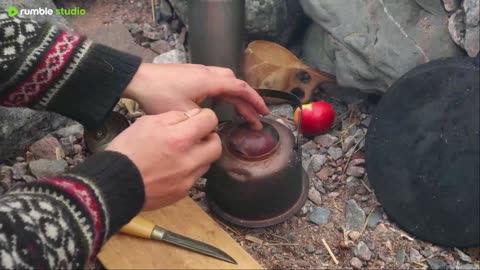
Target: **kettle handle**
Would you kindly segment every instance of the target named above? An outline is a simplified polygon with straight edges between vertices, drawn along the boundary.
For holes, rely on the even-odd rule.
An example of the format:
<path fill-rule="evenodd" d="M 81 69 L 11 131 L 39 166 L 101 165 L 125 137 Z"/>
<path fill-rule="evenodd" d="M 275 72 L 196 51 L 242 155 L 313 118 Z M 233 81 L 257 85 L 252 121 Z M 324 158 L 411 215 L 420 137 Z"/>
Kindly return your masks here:
<path fill-rule="evenodd" d="M 296 96 L 290 93 L 282 91 L 269 89 L 256 89 L 260 96 L 266 97 L 277 98 L 282 99 L 286 101 L 290 104 L 300 109 L 300 115 L 298 129 L 298 135 L 296 138 L 295 150 L 299 148 L 299 141 L 301 136 L 302 124 L 302 118 L 303 114 L 302 107 L 302 103 L 300 99 Z"/>

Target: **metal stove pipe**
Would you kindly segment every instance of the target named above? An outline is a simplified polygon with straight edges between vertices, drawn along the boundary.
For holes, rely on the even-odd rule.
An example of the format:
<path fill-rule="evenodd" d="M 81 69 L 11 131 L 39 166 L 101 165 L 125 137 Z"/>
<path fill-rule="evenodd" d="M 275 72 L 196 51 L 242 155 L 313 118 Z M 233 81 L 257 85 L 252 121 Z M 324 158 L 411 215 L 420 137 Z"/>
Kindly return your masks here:
<path fill-rule="evenodd" d="M 245 0 L 189 0 L 189 7 L 188 19 L 189 29 L 189 40 L 190 58 L 192 63 L 214 66 L 219 66 L 232 69 L 238 78 L 243 78 L 242 70 L 243 52 L 245 45 Z M 216 113 L 220 121 L 232 120 L 236 115 L 235 111 L 231 105 L 221 103 L 213 104 L 210 99 L 204 106 L 211 107 Z"/>

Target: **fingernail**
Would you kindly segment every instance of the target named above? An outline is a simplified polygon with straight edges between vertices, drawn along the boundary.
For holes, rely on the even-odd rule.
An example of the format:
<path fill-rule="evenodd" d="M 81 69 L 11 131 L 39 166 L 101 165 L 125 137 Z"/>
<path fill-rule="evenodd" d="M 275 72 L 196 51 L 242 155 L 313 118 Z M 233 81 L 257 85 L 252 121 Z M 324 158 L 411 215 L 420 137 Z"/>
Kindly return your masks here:
<path fill-rule="evenodd" d="M 199 108 L 194 108 L 196 109 L 192 109 L 186 112 L 185 114 L 186 114 L 190 117 L 192 117 L 198 114 L 199 112 L 200 114 L 201 109 Z"/>

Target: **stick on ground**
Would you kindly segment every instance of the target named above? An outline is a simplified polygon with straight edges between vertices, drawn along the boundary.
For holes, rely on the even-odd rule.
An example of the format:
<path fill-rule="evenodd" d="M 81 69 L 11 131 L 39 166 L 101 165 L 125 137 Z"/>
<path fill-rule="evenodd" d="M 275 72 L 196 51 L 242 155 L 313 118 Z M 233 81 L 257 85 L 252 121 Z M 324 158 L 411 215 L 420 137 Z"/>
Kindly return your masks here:
<path fill-rule="evenodd" d="M 322 242 L 327 250 L 329 254 L 333 260 L 336 265 L 340 264 L 339 263 L 337 259 L 331 250 L 329 246 L 325 240 L 326 239 L 322 239 Z"/>

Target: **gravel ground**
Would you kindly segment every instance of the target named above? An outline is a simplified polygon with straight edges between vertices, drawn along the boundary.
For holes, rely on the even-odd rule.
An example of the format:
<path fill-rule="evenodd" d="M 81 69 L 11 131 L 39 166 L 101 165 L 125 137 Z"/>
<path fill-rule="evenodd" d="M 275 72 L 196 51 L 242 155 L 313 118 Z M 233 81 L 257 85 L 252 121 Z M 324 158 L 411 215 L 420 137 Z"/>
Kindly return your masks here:
<path fill-rule="evenodd" d="M 388 219 L 370 187 L 364 167 L 364 139 L 375 103 L 365 95 L 342 95 L 339 90 L 335 98 L 329 95 L 317 96 L 317 99 L 324 99 L 333 105 L 337 114 L 337 122 L 329 133 L 303 140 L 303 165 L 310 179 L 309 199 L 300 212 L 284 223 L 263 229 L 247 229 L 225 224 L 213 215 L 239 244 L 266 268 L 323 269 L 367 268 L 374 269 L 406 268 L 425 269 L 479 269 L 479 249 L 462 250 L 439 247 L 416 239 L 404 232 Z M 40 177 L 56 175 L 82 162 L 90 153 L 86 150 L 83 135 L 83 127 L 77 124 L 54 132 L 29 146 L 24 156 L 18 157 L 14 162 L 0 165 L 0 193 L 6 192 L 14 183 L 34 181 Z M 96 7 L 90 16 L 101 18 L 102 23 L 120 22 L 126 25 L 137 43 L 147 48 L 162 39 L 170 44 L 168 48 L 184 52 L 181 23 L 170 17 L 167 28 L 153 26 L 150 5 L 150 1 L 122 1 L 108 2 L 99 0 L 92 3 Z M 291 127 L 293 109 L 288 105 L 271 106 L 273 117 Z M 210 212 L 205 202 L 205 179 L 201 179 L 190 192 L 190 196 L 206 211 Z M 129 103 L 121 103 L 115 108 L 132 121 L 144 114 Z M 83 19 L 72 23 L 77 28 L 98 27 L 99 20 Z M 156 32 L 145 35 L 145 31 Z"/>

